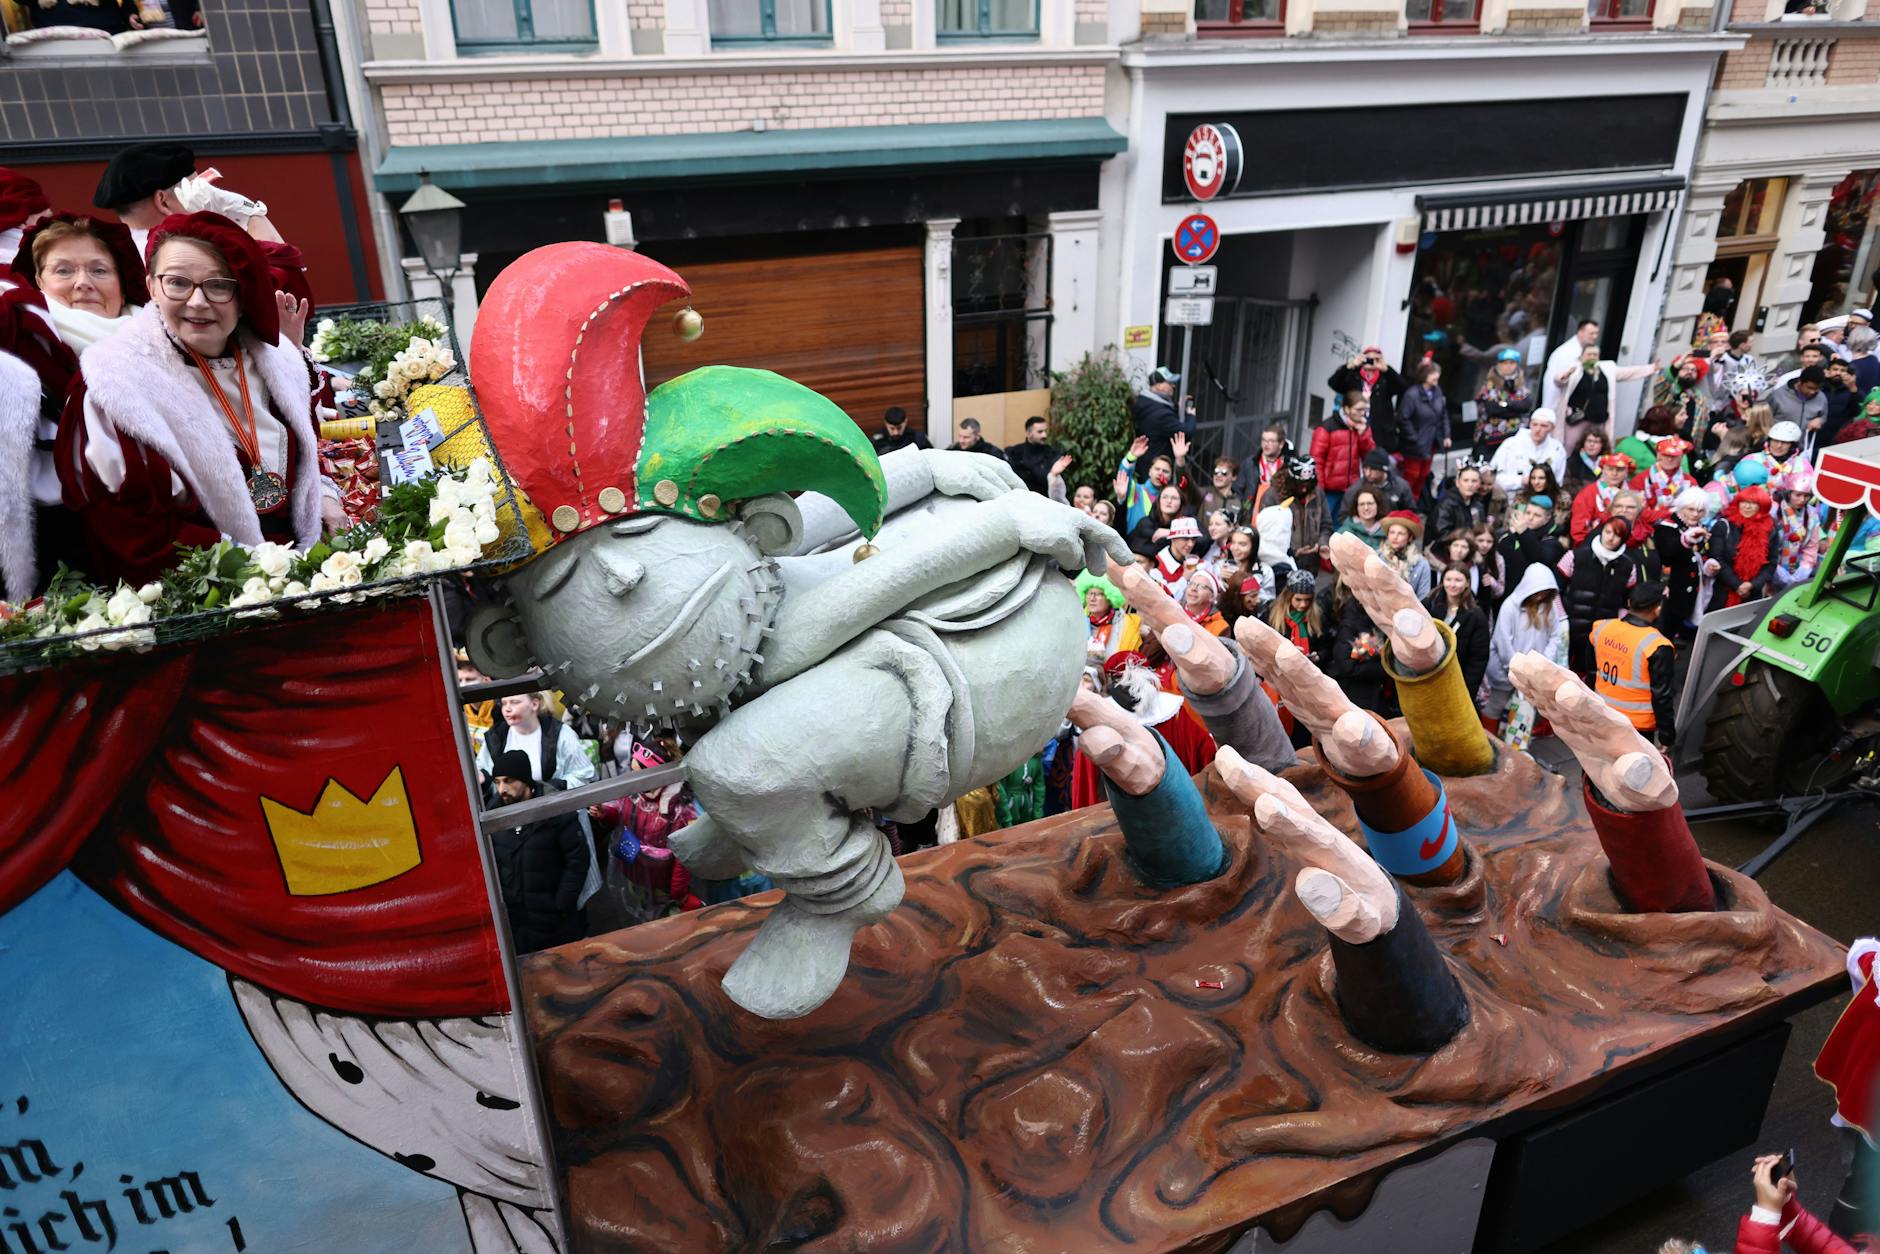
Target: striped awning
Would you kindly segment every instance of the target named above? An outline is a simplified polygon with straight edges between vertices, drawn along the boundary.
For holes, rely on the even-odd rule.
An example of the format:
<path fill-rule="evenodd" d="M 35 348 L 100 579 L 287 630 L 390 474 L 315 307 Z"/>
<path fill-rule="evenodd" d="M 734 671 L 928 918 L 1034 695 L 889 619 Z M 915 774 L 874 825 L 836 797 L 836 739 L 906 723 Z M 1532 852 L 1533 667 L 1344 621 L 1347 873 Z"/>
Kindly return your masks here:
<path fill-rule="evenodd" d="M 1482 230 L 1510 226 L 1621 216 L 1672 210 L 1685 184 L 1680 177 L 1662 177 L 1645 180 L 1505 193 L 1471 193 L 1420 197 L 1419 204 L 1424 231 Z"/>

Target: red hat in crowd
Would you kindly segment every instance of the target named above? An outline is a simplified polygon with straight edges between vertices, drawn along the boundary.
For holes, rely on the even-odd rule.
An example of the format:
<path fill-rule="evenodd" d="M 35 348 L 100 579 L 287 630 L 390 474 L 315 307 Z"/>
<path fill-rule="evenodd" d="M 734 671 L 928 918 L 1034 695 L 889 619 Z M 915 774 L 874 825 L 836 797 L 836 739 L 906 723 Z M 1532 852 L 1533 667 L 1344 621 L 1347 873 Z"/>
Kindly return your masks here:
<path fill-rule="evenodd" d="M 306 302 L 311 306 L 315 303 L 306 272 L 304 257 L 300 249 L 288 243 L 273 241 L 259 241 L 258 245 L 267 261 L 276 288 Z"/>
<path fill-rule="evenodd" d="M 213 247 L 223 258 L 239 287 L 238 303 L 251 331 L 267 345 L 279 340 L 279 311 L 275 301 L 276 283 L 268 262 L 256 240 L 227 217 L 207 211 L 168 216 L 149 234 L 146 252 L 146 268 L 166 240 L 176 237 L 191 238 Z"/>
<path fill-rule="evenodd" d="M 12 269 L 20 281 L 35 288 L 42 288 L 36 277 L 32 254 L 33 245 L 40 232 L 55 222 L 80 224 L 103 244 L 115 263 L 124 301 L 129 304 L 143 304 L 148 298 L 143 261 L 139 256 L 130 229 L 121 224 L 92 216 L 59 211 L 24 232 L 18 253 L 11 261 Z"/>
<path fill-rule="evenodd" d="M 1385 528 L 1394 525 L 1402 525 L 1411 532 L 1414 538 L 1421 539 L 1424 533 L 1424 524 L 1419 515 L 1409 510 L 1398 510 L 1387 513 L 1381 521 Z"/>
<path fill-rule="evenodd" d="M 1630 455 L 1622 452 L 1613 452 L 1599 458 L 1597 463 L 1598 469 L 1603 469 L 1609 466 L 1621 466 L 1629 472 L 1635 469 L 1635 463 Z"/>
<path fill-rule="evenodd" d="M 1251 592 L 1257 593 L 1263 590 L 1262 582 L 1259 577 L 1253 576 L 1245 579 L 1240 583 L 1239 592 L 1244 595 Z"/>
<path fill-rule="evenodd" d="M 1103 672 L 1112 676 L 1119 675 L 1130 665 L 1148 666 L 1146 655 L 1134 650 L 1124 650 L 1111 655 L 1102 665 Z"/>
<path fill-rule="evenodd" d="M 52 207 L 37 182 L 9 168 L 0 167 L 0 230 L 8 230 L 19 226 L 27 219 Z"/>
<path fill-rule="evenodd" d="M 1706 376 L 1711 364 L 1708 357 L 1700 357 L 1693 354 L 1684 354 L 1675 359 L 1672 364 L 1672 373 L 1677 374 L 1686 363 L 1694 365 L 1696 378 L 1699 382 Z"/>
<path fill-rule="evenodd" d="M 1656 452 L 1661 455 L 1669 450 L 1680 456 L 1689 453 L 1694 447 L 1691 442 L 1680 437 L 1672 436 L 1659 441 L 1656 446 Z"/>

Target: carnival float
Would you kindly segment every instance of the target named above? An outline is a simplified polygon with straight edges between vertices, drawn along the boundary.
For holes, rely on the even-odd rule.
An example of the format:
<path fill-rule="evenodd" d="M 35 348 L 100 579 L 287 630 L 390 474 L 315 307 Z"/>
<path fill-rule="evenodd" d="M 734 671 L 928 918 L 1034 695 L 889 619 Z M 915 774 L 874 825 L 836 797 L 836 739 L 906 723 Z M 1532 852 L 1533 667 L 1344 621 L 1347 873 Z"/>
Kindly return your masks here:
<path fill-rule="evenodd" d="M 480 314 L 467 379 L 424 380 L 457 421 L 431 475 L 388 491 L 377 521 L 312 551 L 222 546 L 153 589 L 81 589 L 14 613 L 0 651 L 13 718 L 0 746 L 9 839 L 0 853 L 0 956 L 11 1086 L 0 1092 L 9 1249 L 79 1248 L 132 1235 L 152 1248 L 515 1251 L 960 1250 L 1529 1250 L 1754 1138 L 1794 1012 L 1843 990 L 1843 950 L 1696 849 L 1666 760 L 1569 673 L 1529 655 L 1514 677 L 1585 768 L 1578 788 L 1489 737 L 1474 716 L 1448 633 L 1362 545 L 1332 556 L 1380 630 L 1406 718 L 1387 723 L 1351 706 L 1305 656 L 1251 622 L 1229 640 L 1194 631 L 1102 525 L 1022 488 L 991 459 L 908 450 L 880 459 L 840 409 L 785 378 L 724 364 L 644 389 L 637 354 L 649 321 L 688 296 L 682 277 L 636 252 L 577 242 L 533 251 L 496 278 Z M 552 686 L 599 715 L 686 728 L 686 771 L 709 817 L 686 830 L 678 854 L 706 874 L 761 870 L 779 890 L 514 959 L 483 833 L 518 818 L 482 813 L 461 701 Z M 1156 734 L 1079 685 L 1084 633 L 1068 572 L 1106 572 L 1161 637 L 1222 754 L 1191 779 Z M 1107 803 L 896 859 L 864 814 L 913 817 L 1012 770 L 1069 715 L 1104 775 Z M 459 692 L 439 582 L 467 571 L 488 582 L 465 642 L 489 684 Z M 529 816 L 578 809 L 649 786 L 626 776 L 524 803 Z M 1266 687 L 1313 735 L 1295 755 Z M 1577 1208 L 1538 1205 L 1571 1181 Z"/>

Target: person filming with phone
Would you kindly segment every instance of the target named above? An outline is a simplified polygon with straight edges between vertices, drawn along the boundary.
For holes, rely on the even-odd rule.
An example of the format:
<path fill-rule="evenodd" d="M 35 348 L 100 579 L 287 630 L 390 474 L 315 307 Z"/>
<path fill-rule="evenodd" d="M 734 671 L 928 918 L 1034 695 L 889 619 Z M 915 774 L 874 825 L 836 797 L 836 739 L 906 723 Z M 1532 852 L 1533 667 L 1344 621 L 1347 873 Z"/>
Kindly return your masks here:
<path fill-rule="evenodd" d="M 1794 1172 L 1795 1158 L 1793 1149 L 1782 1155 L 1763 1155 L 1754 1161 L 1751 1174 L 1754 1196 L 1753 1206 L 1739 1223 L 1733 1254 L 1778 1254 L 1785 1246 L 1798 1254 L 1871 1254 L 1871 1244 L 1853 1243 L 1838 1236 L 1796 1201 L 1798 1186 Z M 1660 1245 L 1657 1254 L 1706 1254 L 1706 1246 L 1685 1240 L 1669 1240 Z"/>

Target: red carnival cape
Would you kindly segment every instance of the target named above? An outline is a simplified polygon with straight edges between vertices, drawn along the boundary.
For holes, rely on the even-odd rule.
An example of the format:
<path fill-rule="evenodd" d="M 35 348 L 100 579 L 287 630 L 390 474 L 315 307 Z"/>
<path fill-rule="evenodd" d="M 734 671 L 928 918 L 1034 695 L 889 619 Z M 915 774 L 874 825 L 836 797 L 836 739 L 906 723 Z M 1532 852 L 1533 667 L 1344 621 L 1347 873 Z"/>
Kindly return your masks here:
<path fill-rule="evenodd" d="M 1863 982 L 1831 1031 L 1813 1066 L 1816 1074 L 1835 1089 L 1837 1112 L 1844 1121 L 1862 1131 L 1871 1142 L 1880 1139 L 1875 1133 L 1880 1130 L 1880 990 L 1874 982 L 1875 959 L 1880 947 L 1871 947 L 1854 959 Z"/>

